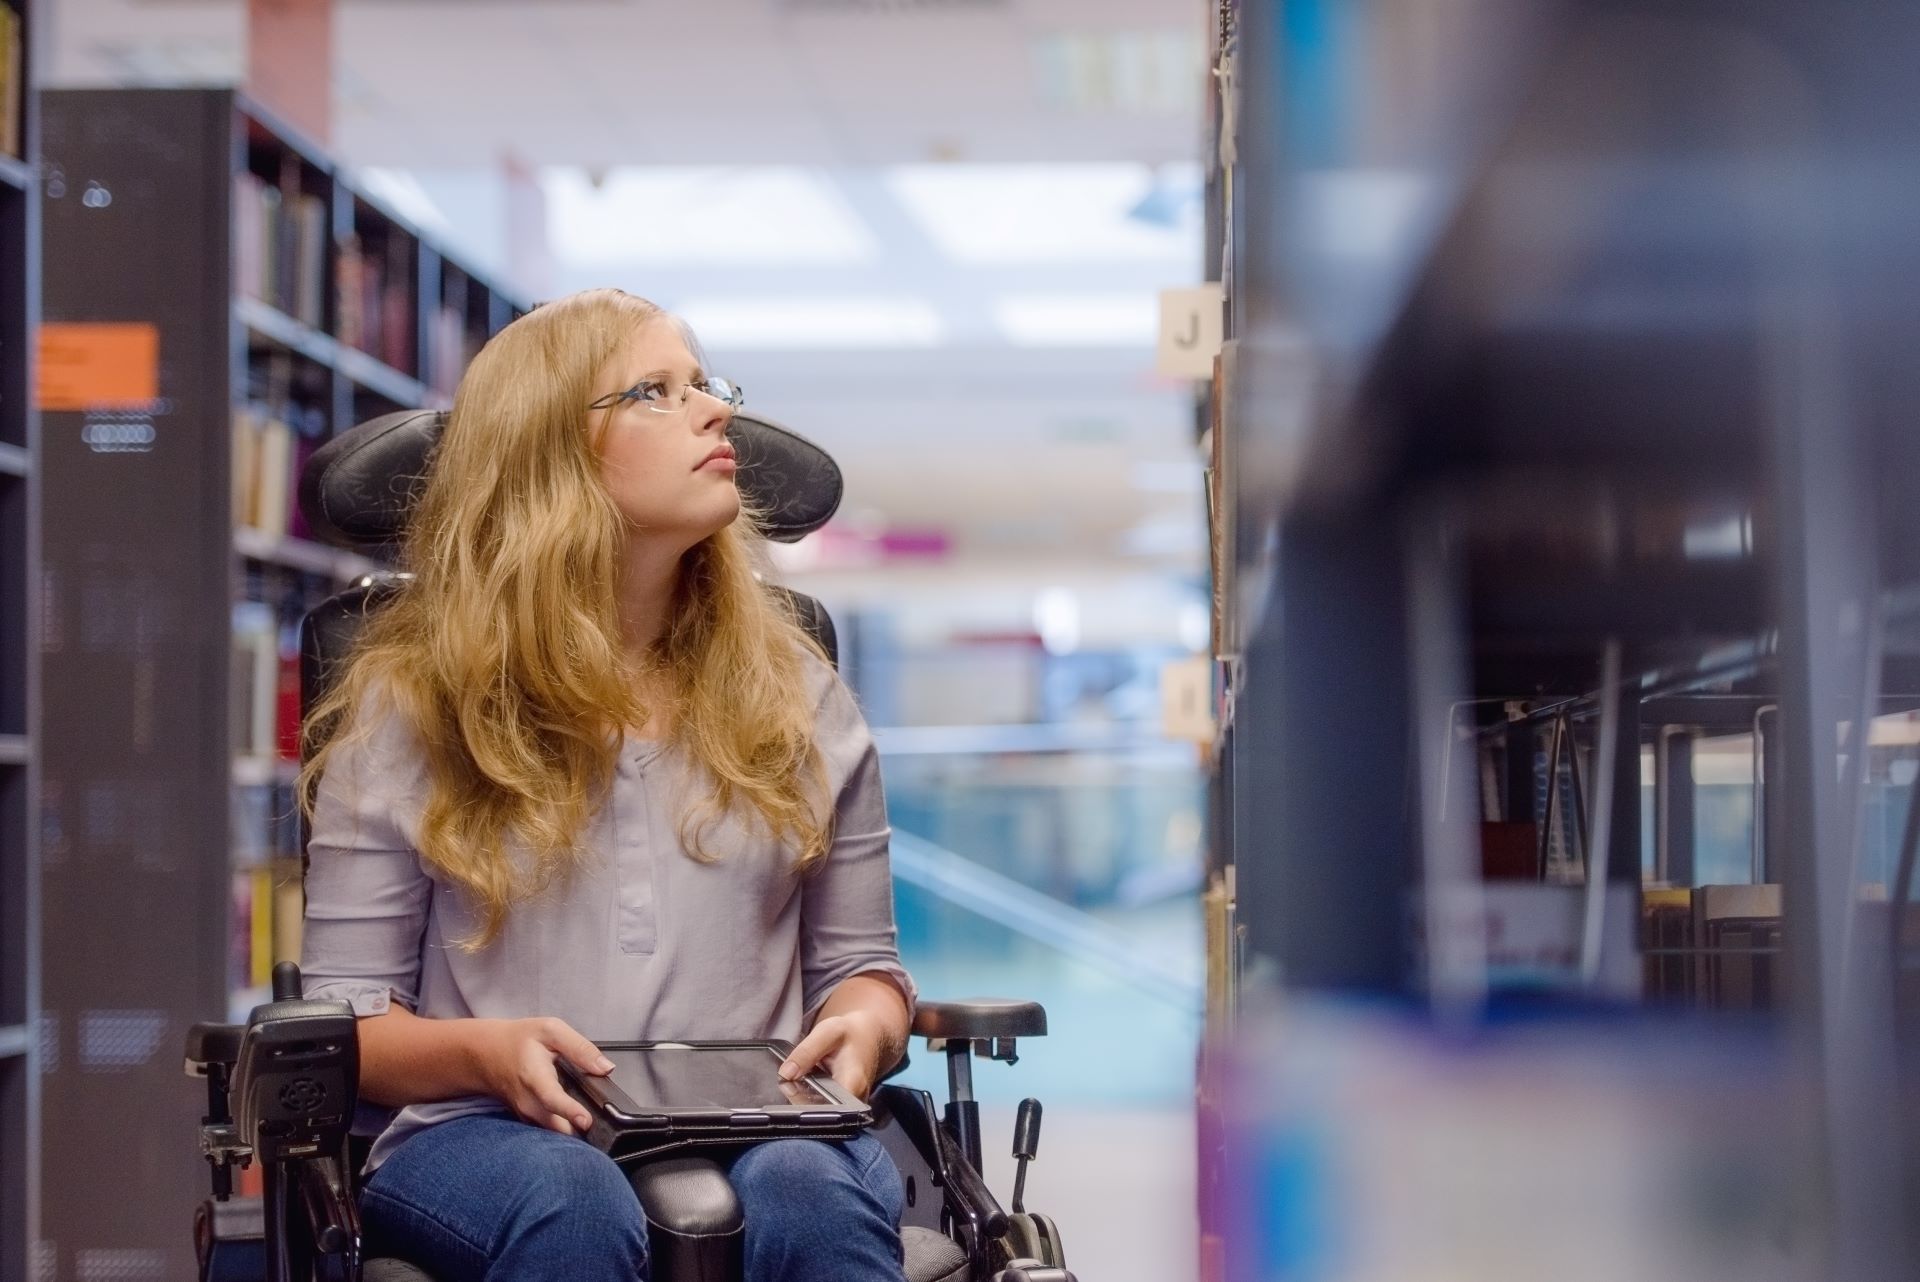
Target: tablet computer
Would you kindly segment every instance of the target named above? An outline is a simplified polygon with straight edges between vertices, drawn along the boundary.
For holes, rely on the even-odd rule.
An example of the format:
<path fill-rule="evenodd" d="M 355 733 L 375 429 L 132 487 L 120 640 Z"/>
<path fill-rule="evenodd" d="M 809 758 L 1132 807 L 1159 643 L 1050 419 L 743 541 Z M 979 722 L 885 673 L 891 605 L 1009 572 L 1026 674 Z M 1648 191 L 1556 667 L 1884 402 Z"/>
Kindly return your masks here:
<path fill-rule="evenodd" d="M 812 1073 L 788 1083 L 780 1080 L 777 1069 L 793 1049 L 790 1042 L 773 1040 L 730 1042 L 641 1042 L 597 1044 L 615 1068 L 605 1077 L 580 1073 L 564 1060 L 559 1061 L 564 1084 L 589 1106 L 596 1119 L 589 1137 L 619 1157 L 621 1151 L 649 1151 L 682 1143 L 739 1143 L 778 1136 L 848 1138 L 873 1122 L 872 1109 L 823 1073 Z"/>

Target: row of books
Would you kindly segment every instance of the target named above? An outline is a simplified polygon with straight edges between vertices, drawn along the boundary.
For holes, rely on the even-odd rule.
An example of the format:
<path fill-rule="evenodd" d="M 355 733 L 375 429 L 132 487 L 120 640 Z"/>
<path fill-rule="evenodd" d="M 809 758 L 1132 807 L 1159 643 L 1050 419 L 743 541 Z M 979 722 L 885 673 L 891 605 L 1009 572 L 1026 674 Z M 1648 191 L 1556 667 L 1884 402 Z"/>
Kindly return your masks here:
<path fill-rule="evenodd" d="M 232 906 L 230 919 L 229 990 L 233 992 L 270 990 L 273 965 L 279 960 L 299 961 L 303 910 L 303 894 L 297 867 L 259 867 L 236 869 L 232 875 Z"/>
<path fill-rule="evenodd" d="M 255 401 L 238 408 L 233 419 L 232 522 L 277 537 L 308 538 L 311 531 L 295 500 L 299 473 L 324 438 L 328 416 L 322 408 L 289 402 L 276 405 Z"/>
<path fill-rule="evenodd" d="M 414 365 L 412 261 L 410 246 L 401 237 L 389 236 L 371 244 L 351 235 L 341 244 L 338 259 L 338 330 L 336 336 L 345 345 L 372 355 L 397 370 L 411 371 Z"/>
<path fill-rule="evenodd" d="M 20 17 L 14 9 L 0 0 L 0 152 L 17 159 L 23 156 L 22 120 L 24 103 L 24 63 L 22 33 Z"/>
<path fill-rule="evenodd" d="M 235 270 L 237 291 L 266 303 L 316 329 L 325 327 L 326 259 L 330 228 L 329 208 L 322 196 L 283 190 L 250 172 L 242 172 L 235 179 Z"/>
<path fill-rule="evenodd" d="M 300 699 L 298 627 L 272 606 L 258 600 L 241 600 L 232 607 L 232 651 L 229 672 L 231 733 L 235 755 L 252 760 L 298 761 L 299 755 Z"/>

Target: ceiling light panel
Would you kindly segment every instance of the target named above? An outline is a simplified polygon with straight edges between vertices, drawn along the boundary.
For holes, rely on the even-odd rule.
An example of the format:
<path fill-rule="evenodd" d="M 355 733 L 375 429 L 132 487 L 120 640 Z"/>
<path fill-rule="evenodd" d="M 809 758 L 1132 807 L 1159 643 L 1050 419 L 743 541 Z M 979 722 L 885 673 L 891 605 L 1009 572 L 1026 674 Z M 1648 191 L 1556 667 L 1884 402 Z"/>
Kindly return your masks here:
<path fill-rule="evenodd" d="M 1009 295 L 996 301 L 993 308 L 995 323 L 1004 337 L 1015 345 L 1030 347 L 1152 347 L 1156 341 L 1158 320 L 1157 299 L 1150 295 L 1122 294 L 1091 294 L 1083 295 Z"/>
<path fill-rule="evenodd" d="M 1160 170 L 1135 164 L 904 165 L 887 170 L 886 185 L 935 244 L 952 260 L 973 264 L 1010 264 L 1101 261 L 1162 262 L 1198 265 L 1200 246 L 1197 201 L 1190 215 L 1169 223 L 1135 217 L 1133 212 L 1170 181 L 1198 184 L 1197 169 L 1183 165 Z"/>
<path fill-rule="evenodd" d="M 550 241 L 556 261 L 577 266 L 789 266 L 850 265 L 870 262 L 878 254 L 875 238 L 825 175 L 804 168 L 770 167 L 664 167 L 618 168 L 596 173 L 574 167 L 543 170 Z"/>
<path fill-rule="evenodd" d="M 927 301 L 911 298 L 782 297 L 693 299 L 672 309 L 694 330 L 704 346 L 717 352 L 753 350 L 770 351 L 863 350 L 934 347 L 946 336 L 939 313 Z"/>

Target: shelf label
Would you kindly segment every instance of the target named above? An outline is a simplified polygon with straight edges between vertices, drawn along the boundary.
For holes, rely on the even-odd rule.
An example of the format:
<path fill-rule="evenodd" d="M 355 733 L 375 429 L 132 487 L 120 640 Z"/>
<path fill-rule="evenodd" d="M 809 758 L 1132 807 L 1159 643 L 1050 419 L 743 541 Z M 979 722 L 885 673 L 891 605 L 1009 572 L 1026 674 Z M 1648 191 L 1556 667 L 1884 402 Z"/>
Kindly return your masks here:
<path fill-rule="evenodd" d="M 1169 661 L 1161 669 L 1162 734 L 1169 739 L 1186 740 L 1205 745 L 1212 743 L 1216 735 L 1213 705 L 1214 661 L 1208 656 L 1195 656 Z"/>
<path fill-rule="evenodd" d="M 1195 287 L 1162 290 L 1160 297 L 1160 318 L 1156 365 L 1157 372 L 1172 377 L 1211 378 L 1214 359 L 1221 351 L 1224 326 L 1224 298 L 1222 285 L 1216 282 Z"/>
<path fill-rule="evenodd" d="M 159 330 L 151 323 L 43 323 L 39 329 L 37 390 L 37 407 L 49 411 L 80 411 L 110 409 L 149 409 L 159 397 Z"/>

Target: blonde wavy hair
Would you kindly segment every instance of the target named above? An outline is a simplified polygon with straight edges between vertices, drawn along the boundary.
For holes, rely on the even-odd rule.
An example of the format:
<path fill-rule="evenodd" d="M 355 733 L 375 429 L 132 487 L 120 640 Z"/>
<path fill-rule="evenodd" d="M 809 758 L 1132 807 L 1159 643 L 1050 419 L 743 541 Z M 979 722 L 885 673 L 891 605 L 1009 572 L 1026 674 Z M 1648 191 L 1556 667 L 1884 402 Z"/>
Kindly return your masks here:
<path fill-rule="evenodd" d="M 757 820 L 795 854 L 802 873 L 825 858 L 832 812 L 815 741 L 805 656 L 825 657 L 766 583 L 765 542 L 750 511 L 685 554 L 672 619 L 639 672 L 623 652 L 616 588 L 630 528 L 601 481 L 588 405 L 600 371 L 640 326 L 676 321 L 651 302 L 605 288 L 542 305 L 498 333 L 475 358 L 462 381 L 401 555 L 414 580 L 368 620 L 343 675 L 309 713 L 298 799 L 310 818 L 327 763 L 344 743 L 367 732 L 355 715 L 373 700 L 387 700 L 423 749 L 429 781 L 418 835 L 422 861 L 468 892 L 481 912 L 471 949 L 495 940 L 516 901 L 540 892 L 584 857 L 577 838 L 610 789 L 622 736 L 659 718 L 713 786 L 681 819 L 683 846 L 697 860 L 719 858 L 702 839 L 728 813 Z M 665 708 L 644 699 L 642 677 L 666 699 Z"/>

